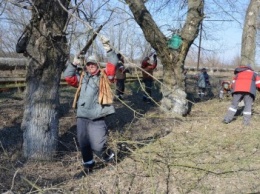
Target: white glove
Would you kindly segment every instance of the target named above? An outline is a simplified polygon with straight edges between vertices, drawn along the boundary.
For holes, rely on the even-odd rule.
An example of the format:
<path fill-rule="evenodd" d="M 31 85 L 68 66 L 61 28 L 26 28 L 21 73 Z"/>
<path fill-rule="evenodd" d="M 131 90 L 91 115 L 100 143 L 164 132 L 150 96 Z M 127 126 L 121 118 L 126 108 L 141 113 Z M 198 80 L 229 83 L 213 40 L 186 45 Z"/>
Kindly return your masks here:
<path fill-rule="evenodd" d="M 81 59 L 76 56 L 75 56 L 73 61 L 73 65 L 77 66 L 81 64 Z"/>
<path fill-rule="evenodd" d="M 108 53 L 111 49 L 112 50 L 111 46 L 110 45 L 110 40 L 106 37 L 104 35 L 100 35 L 100 38 L 104 48 Z"/>
<path fill-rule="evenodd" d="M 80 54 L 75 56 L 72 64 L 76 66 L 83 66 L 85 63 L 85 55 L 84 54 Z"/>
<path fill-rule="evenodd" d="M 85 59 L 85 55 L 83 54 L 79 54 L 78 57 L 80 60 Z"/>

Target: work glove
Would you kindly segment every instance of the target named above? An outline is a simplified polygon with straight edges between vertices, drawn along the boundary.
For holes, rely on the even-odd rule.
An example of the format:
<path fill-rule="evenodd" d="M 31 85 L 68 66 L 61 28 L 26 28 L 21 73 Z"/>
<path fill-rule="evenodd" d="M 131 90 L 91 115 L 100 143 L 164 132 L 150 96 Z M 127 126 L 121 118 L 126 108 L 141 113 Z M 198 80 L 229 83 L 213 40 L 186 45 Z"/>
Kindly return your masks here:
<path fill-rule="evenodd" d="M 106 37 L 104 35 L 100 35 L 100 39 L 103 45 L 104 49 L 108 52 L 112 50 L 111 46 L 110 45 L 110 40 Z"/>
<path fill-rule="evenodd" d="M 75 56 L 73 62 L 74 67 L 75 66 L 79 66 L 81 63 L 81 59 L 77 56 Z"/>
<path fill-rule="evenodd" d="M 78 66 L 84 66 L 85 59 L 85 55 L 84 54 L 80 54 L 75 56 L 73 61 L 73 65 Z"/>

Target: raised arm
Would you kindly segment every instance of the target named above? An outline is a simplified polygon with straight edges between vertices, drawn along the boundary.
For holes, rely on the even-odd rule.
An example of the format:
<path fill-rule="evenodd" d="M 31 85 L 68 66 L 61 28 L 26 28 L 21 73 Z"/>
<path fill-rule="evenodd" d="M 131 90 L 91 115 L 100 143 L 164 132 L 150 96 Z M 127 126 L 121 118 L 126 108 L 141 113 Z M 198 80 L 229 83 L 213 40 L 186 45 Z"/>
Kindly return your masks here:
<path fill-rule="evenodd" d="M 68 63 L 67 67 L 64 72 L 65 80 L 68 84 L 74 87 L 78 87 L 80 77 L 78 69 L 78 65 L 79 66 L 81 62 L 79 58 L 77 57 L 75 57 L 73 61 L 73 63 L 69 62 Z"/>

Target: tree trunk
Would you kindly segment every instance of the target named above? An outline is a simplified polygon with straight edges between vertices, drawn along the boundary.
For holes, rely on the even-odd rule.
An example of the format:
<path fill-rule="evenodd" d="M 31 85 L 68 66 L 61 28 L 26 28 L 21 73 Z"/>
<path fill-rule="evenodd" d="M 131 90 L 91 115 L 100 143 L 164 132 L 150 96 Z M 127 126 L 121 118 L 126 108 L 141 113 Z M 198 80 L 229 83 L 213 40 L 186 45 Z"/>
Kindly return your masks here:
<path fill-rule="evenodd" d="M 188 110 L 185 90 L 184 85 L 184 77 L 183 73 L 184 63 L 187 53 L 190 47 L 194 40 L 198 35 L 199 30 L 199 26 L 203 18 L 202 8 L 204 7 L 203 0 L 188 0 L 188 12 L 186 21 L 180 35 L 183 41 L 181 47 L 177 50 L 173 50 L 168 47 L 167 40 L 166 38 L 157 26 L 148 10 L 146 8 L 143 1 L 135 0 L 124 0 L 129 6 L 133 14 L 136 21 L 142 29 L 146 39 L 156 51 L 163 64 L 163 86 L 161 87 L 161 91 L 163 95 L 163 98 L 161 102 L 161 109 L 169 113 L 176 113 L 182 115 L 186 114 Z"/>
<path fill-rule="evenodd" d="M 33 0 L 35 9 L 32 10 L 32 20 L 31 18 L 32 33 L 27 50 L 29 55 L 28 60 L 28 68 L 26 76 L 26 82 L 27 80 L 23 119 L 21 127 L 24 132 L 23 137 L 23 151 L 26 158 L 41 160 L 50 160 L 54 156 L 58 141 L 58 133 L 59 119 L 58 115 L 59 97 L 59 86 L 61 74 L 67 59 L 67 47 L 65 35 L 63 31 L 68 15 L 61 7 L 57 1 Z M 66 8 L 68 6 L 70 1 L 64 0 L 60 0 Z"/>
<path fill-rule="evenodd" d="M 244 24 L 243 31 L 242 39 L 241 58 L 241 65 L 249 65 L 249 64 L 253 67 L 255 67 L 255 63 L 256 45 L 257 23 L 257 20 L 259 16 L 259 12 L 260 2 L 259 0 L 251 0 L 247 10 Z"/>

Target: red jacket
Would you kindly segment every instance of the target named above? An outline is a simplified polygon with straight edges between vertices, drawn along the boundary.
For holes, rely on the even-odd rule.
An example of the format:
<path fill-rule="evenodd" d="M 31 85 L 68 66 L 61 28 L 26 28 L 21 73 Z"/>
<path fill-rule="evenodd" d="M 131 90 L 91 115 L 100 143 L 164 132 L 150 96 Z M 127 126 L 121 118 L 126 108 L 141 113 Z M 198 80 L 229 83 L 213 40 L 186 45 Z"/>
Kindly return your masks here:
<path fill-rule="evenodd" d="M 235 76 L 233 79 L 232 84 L 232 94 L 234 93 L 245 92 L 249 93 L 253 95 L 253 97 L 255 97 L 257 88 L 260 89 L 260 76 L 255 72 L 254 72 L 252 68 L 248 66 L 241 66 L 237 68 L 234 70 Z"/>
<path fill-rule="evenodd" d="M 157 60 L 154 60 L 154 63 L 152 64 L 149 63 L 149 59 L 147 56 L 142 62 L 141 66 L 144 71 L 142 71 L 143 77 L 143 79 L 151 79 L 152 81 L 153 77 L 149 75 L 149 74 L 153 75 L 153 71 L 157 66 Z M 145 73 L 147 72 L 150 74 Z"/>

